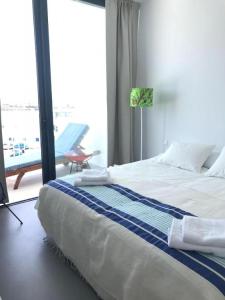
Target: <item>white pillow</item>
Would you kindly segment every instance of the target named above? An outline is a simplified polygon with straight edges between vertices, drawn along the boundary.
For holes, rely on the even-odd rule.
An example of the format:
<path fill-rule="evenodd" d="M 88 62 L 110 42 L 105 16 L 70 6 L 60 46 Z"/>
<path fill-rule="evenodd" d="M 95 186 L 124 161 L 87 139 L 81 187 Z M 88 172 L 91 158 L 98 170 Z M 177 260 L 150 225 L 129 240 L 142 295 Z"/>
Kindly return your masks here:
<path fill-rule="evenodd" d="M 224 147 L 221 152 L 219 156 L 215 162 L 212 166 L 205 174 L 207 176 L 221 177 L 225 178 L 225 147 Z"/>
<path fill-rule="evenodd" d="M 166 152 L 162 154 L 163 155 L 159 157 L 158 162 L 167 164 L 176 167 L 184 169 L 193 171 L 200 172 L 202 166 L 209 156 L 212 151 L 214 147 L 213 145 L 193 144 L 187 143 L 183 143 L 173 142 Z"/>

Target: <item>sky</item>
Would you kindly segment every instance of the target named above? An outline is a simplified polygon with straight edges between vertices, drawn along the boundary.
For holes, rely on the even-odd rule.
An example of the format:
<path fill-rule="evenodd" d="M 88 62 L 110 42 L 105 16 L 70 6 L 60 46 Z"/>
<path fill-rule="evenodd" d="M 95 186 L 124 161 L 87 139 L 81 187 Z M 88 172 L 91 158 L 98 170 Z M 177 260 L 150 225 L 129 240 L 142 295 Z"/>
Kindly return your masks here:
<path fill-rule="evenodd" d="M 86 101 L 84 97 L 93 97 L 94 92 L 101 96 L 105 93 L 105 75 L 105 13 L 104 9 L 70 0 L 48 0 L 49 22 L 50 50 L 52 77 L 52 89 L 54 105 L 70 104 L 72 105 Z M 33 28 L 32 5 L 32 0 L 0 0 L 0 34 L 1 38 L 0 59 L 0 98 L 3 103 L 18 104 L 28 103 L 37 104 L 36 61 L 35 56 L 34 35 Z M 93 101 L 88 104 L 92 106 Z"/>
<path fill-rule="evenodd" d="M 0 0 L 0 34 L 1 38 L 0 59 L 0 98 L 2 103 L 19 104 L 23 102 L 28 102 L 37 103 L 37 91 L 35 75 L 36 72 L 35 59 L 34 36 L 32 24 L 32 0 L 26 0 L 20 1 L 12 0 Z"/>

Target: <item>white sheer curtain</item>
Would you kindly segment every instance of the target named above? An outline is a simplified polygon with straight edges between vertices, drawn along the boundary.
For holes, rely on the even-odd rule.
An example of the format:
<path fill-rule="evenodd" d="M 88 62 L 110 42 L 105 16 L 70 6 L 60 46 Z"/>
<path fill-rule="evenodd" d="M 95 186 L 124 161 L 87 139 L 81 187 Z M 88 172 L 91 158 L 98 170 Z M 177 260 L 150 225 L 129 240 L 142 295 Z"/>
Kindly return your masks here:
<path fill-rule="evenodd" d="M 107 71 L 107 101 L 108 123 L 108 165 L 127 163 L 133 161 L 133 113 L 129 106 L 129 99 L 130 89 L 135 86 L 136 80 L 137 50 L 137 35 L 138 29 L 139 7 L 140 4 L 130 0 L 106 0 L 106 49 Z"/>

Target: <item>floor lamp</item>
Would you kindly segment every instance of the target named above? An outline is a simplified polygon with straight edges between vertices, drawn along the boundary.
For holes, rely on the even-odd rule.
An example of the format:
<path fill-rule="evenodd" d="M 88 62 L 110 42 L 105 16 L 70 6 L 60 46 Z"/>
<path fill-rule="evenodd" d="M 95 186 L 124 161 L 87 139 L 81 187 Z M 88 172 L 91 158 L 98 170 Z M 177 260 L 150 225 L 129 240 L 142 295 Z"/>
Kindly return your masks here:
<path fill-rule="evenodd" d="M 151 88 L 143 88 L 137 87 L 131 89 L 130 100 L 130 107 L 134 108 L 139 107 L 140 107 L 141 113 L 141 137 L 140 154 L 140 158 L 142 161 L 143 153 L 143 108 L 150 107 L 153 105 L 153 89 Z"/>

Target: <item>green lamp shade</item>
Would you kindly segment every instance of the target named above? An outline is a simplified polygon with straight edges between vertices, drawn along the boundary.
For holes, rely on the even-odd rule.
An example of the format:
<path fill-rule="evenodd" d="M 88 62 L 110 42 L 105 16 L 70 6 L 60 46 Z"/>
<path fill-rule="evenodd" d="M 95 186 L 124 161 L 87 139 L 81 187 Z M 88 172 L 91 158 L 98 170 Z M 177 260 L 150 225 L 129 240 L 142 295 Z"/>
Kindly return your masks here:
<path fill-rule="evenodd" d="M 130 107 L 139 107 L 143 108 L 145 107 L 149 107 L 153 105 L 153 88 L 132 88 L 130 96 Z"/>

